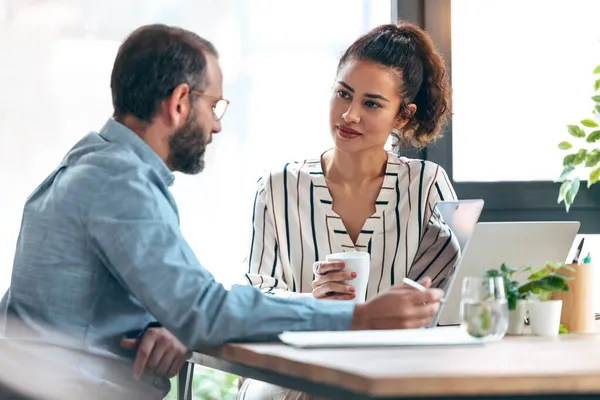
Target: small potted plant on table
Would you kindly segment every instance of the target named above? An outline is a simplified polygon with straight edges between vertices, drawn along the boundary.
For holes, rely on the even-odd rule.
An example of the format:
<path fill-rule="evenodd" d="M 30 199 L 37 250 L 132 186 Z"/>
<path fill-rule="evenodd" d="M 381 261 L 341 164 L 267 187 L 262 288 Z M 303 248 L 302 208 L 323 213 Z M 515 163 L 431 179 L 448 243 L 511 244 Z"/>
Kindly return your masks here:
<path fill-rule="evenodd" d="M 526 266 L 516 269 L 510 268 L 504 264 L 498 269 L 493 269 L 486 272 L 487 277 L 501 276 L 504 280 L 509 312 L 509 326 L 507 334 L 522 334 L 525 316 L 528 311 L 531 330 L 534 335 L 551 336 L 557 335 L 560 330 L 560 321 L 562 306 L 562 300 L 550 300 L 552 292 L 559 291 L 568 291 L 568 287 L 565 281 L 573 278 L 557 272 L 562 268 L 573 272 L 572 266 L 561 263 L 549 263 L 544 267 L 530 274 L 522 284 L 514 278 L 515 274 L 528 272 L 532 270 L 531 266 Z"/>
<path fill-rule="evenodd" d="M 544 336 L 554 336 L 559 334 L 562 305 L 562 300 L 551 300 L 551 296 L 552 292 L 561 291 L 568 291 L 569 289 L 565 281 L 573 278 L 562 274 L 557 271 L 564 269 L 574 271 L 572 267 L 563 263 L 548 263 L 547 266 L 535 272 L 529 276 L 526 283 L 519 287 L 519 291 L 523 293 L 529 293 L 528 298 L 527 307 L 532 334 Z"/>

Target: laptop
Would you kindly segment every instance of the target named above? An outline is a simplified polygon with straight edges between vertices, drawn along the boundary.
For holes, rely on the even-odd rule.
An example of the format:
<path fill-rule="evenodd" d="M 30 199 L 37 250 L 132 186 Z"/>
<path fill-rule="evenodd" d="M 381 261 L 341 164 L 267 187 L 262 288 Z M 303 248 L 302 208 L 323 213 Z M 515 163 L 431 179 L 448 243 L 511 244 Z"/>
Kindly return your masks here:
<path fill-rule="evenodd" d="M 444 306 L 439 321 L 439 325 L 460 325 L 460 301 L 463 278 L 469 276 L 483 276 L 487 270 L 499 268 L 503 262 L 514 268 L 526 265 L 530 265 L 536 268 L 540 268 L 547 262 L 565 262 L 580 227 L 580 222 L 479 222 L 462 255 L 453 278 L 454 283 L 448 290 Z M 515 275 L 514 279 L 518 281 L 524 281 L 528 275 L 521 276 Z"/>
<path fill-rule="evenodd" d="M 467 200 L 441 201 L 436 203 L 435 209 L 439 214 L 444 222 L 450 229 L 454 238 L 460 249 L 461 256 L 454 261 L 454 272 L 448 277 L 449 281 L 445 286 L 446 293 L 444 298 L 437 313 L 430 321 L 429 327 L 434 327 L 438 325 L 440 319 L 444 312 L 445 304 L 449 292 L 454 285 L 456 281 L 457 274 L 459 270 L 462 258 L 467 248 L 476 228 L 478 220 L 484 205 L 484 200 L 479 199 Z M 431 218 L 435 218 L 433 213 Z"/>

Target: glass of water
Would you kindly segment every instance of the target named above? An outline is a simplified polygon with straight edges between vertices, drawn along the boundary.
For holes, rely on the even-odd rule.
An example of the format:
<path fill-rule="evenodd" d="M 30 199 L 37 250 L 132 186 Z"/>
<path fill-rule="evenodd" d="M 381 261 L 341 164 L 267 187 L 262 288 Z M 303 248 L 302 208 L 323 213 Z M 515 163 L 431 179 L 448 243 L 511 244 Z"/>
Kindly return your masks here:
<path fill-rule="evenodd" d="M 492 341 L 501 339 L 507 332 L 509 319 L 508 316 L 508 306 L 503 279 L 500 277 L 489 278 L 467 277 L 463 280 L 460 311 L 461 313 L 461 324 L 471 336 Z"/>

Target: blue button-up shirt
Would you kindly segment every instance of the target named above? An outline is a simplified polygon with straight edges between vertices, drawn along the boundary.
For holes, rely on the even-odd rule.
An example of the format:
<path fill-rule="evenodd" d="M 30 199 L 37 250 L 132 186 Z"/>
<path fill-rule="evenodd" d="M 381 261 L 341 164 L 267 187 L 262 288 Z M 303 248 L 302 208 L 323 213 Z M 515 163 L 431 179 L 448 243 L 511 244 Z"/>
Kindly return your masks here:
<path fill-rule="evenodd" d="M 19 336 L 41 343 L 53 342 L 47 327 L 69 335 L 71 346 L 96 356 L 131 361 L 136 354 L 121 349 L 119 342 L 127 332 L 141 329 L 155 318 L 190 348 L 213 346 L 236 339 L 268 337 L 285 330 L 344 330 L 349 328 L 353 305 L 346 302 L 322 301 L 311 299 L 287 299 L 265 296 L 253 287 L 237 285 L 228 291 L 202 267 L 180 231 L 178 209 L 168 187 L 174 182 L 173 174 L 153 150 L 131 130 L 111 118 L 99 133 L 88 134 L 70 151 L 54 172 L 43 181 L 26 202 L 15 258 L 10 288 L 3 300 L 5 312 L 26 326 L 25 333 L 19 330 Z M 6 332 L 11 335 L 10 323 Z"/>

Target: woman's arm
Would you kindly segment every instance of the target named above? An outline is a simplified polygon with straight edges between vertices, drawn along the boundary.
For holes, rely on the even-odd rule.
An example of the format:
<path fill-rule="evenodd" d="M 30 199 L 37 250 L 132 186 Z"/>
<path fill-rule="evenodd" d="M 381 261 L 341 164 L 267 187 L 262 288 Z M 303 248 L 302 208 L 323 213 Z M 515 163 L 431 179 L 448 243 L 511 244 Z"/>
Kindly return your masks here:
<path fill-rule="evenodd" d="M 311 296 L 311 294 L 296 293 L 292 291 L 283 272 L 278 242 L 272 215 L 273 211 L 268 207 L 269 179 L 268 175 L 259 180 L 256 194 L 255 194 L 250 247 L 247 259 L 247 271 L 244 278 L 248 284 L 258 288 L 265 294 L 288 298 L 295 297 Z"/>
<path fill-rule="evenodd" d="M 416 280 L 428 275 L 432 280 L 432 287 L 446 288 L 448 281 L 460 256 L 460 249 L 459 242 L 441 216 L 434 208 L 435 204 L 440 201 L 457 199 L 455 192 L 444 169 L 436 164 L 428 163 L 427 168 L 433 168 L 432 179 L 425 197 L 427 203 L 424 208 L 426 209 L 422 234 L 416 255 L 407 277 Z"/>

